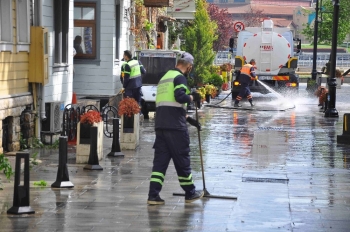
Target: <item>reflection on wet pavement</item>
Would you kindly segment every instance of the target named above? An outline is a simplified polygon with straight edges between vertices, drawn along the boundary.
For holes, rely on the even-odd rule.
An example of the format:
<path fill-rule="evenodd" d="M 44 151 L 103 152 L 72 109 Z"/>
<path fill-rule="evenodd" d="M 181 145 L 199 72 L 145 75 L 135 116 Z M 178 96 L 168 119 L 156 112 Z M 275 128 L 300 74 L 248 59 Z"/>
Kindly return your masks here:
<path fill-rule="evenodd" d="M 201 134 L 206 187 L 211 194 L 238 197 L 238 201 L 207 198 L 185 205 L 183 197 L 172 195 L 176 192 L 182 192 L 178 182 L 176 171 L 172 163 L 167 171 L 161 197 L 167 202 L 162 206 L 148 206 L 146 202 L 153 159 L 154 118 L 142 122 L 140 147 L 134 151 L 123 151 L 124 158 L 105 157 L 99 164 L 105 169 L 100 172 L 83 170 L 83 165 L 75 164 L 75 149 L 71 148 L 68 155 L 68 164 L 70 179 L 75 186 L 70 190 L 33 187 L 33 181 L 44 179 L 50 185 L 57 177 L 58 151 L 46 149 L 40 152 L 39 156 L 43 163 L 31 170 L 31 206 L 37 213 L 33 215 L 17 216 L 7 215 L 6 210 L 12 205 L 13 182 L 4 182 L 4 190 L 0 192 L 0 213 L 1 231 L 181 231 L 350 231 L 350 146 L 336 144 L 336 136 L 342 133 L 342 114 L 349 111 L 350 107 L 347 96 L 350 86 L 343 86 L 337 98 L 337 108 L 340 115 L 339 119 L 327 118 L 318 110 L 316 98 L 307 98 L 301 90 L 299 96 L 288 100 L 295 104 L 295 108 L 285 110 L 265 111 L 258 108 L 269 107 L 282 108 L 274 100 L 273 96 L 254 96 L 257 105 L 256 110 L 241 110 L 226 108 L 214 108 L 204 107 L 198 111 L 203 130 Z M 197 131 L 190 126 L 192 172 L 197 189 L 203 189 Z M 112 139 L 104 138 L 104 154 L 109 154 L 111 147 Z M 213 99 L 212 104 L 219 102 L 229 93 L 224 93 L 217 99 Z M 228 98 L 219 105 L 232 105 L 232 100 Z"/>

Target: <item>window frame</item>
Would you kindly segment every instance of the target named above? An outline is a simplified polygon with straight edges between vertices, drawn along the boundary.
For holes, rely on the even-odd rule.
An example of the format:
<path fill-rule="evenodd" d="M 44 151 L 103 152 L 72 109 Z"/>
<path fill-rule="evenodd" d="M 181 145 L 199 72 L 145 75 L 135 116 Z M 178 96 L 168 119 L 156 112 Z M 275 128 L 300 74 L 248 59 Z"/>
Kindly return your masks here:
<path fill-rule="evenodd" d="M 53 14 L 54 26 L 54 46 L 55 52 L 53 56 L 53 67 L 57 68 L 68 65 L 69 58 L 68 57 L 68 50 L 69 42 L 68 44 L 69 24 L 69 14 L 66 13 L 69 12 L 69 8 L 70 0 L 61 0 L 59 1 L 54 1 L 54 10 Z"/>
<path fill-rule="evenodd" d="M 24 51 L 29 52 L 30 46 L 30 8 L 29 1 L 17 0 L 16 1 L 16 38 L 17 52 Z M 24 6 L 26 7 L 25 12 L 26 12 L 26 16 L 24 16 L 25 24 L 26 25 L 21 25 L 20 17 L 22 19 L 22 15 L 20 11 L 20 7 L 22 7 Z M 23 31 L 21 30 L 25 30 L 26 34 L 26 41 L 19 41 L 23 38 L 20 38 L 20 31 Z"/>
<path fill-rule="evenodd" d="M 5 7 L 8 7 L 9 13 L 9 15 L 10 19 L 6 20 L 9 22 L 10 40 L 11 41 L 3 41 L 1 38 L 2 29 L 1 24 L 1 17 L 0 20 L 0 52 L 4 51 L 8 51 L 13 52 L 13 32 L 12 27 L 13 29 L 12 21 L 13 23 L 12 18 L 13 20 L 12 14 L 13 10 L 12 6 L 12 2 L 13 1 L 9 2 L 6 0 L 0 0 L 0 5 L 2 5 L 1 2 L 5 2 L 9 4 Z"/>
<path fill-rule="evenodd" d="M 74 64 L 95 64 L 99 65 L 101 60 L 100 59 L 100 26 L 101 18 L 100 14 L 101 10 L 101 0 L 75 0 L 74 3 L 74 7 L 94 7 L 95 11 L 94 20 L 78 20 L 73 18 L 74 23 L 73 26 L 73 31 L 75 27 L 82 27 L 87 26 L 92 27 L 93 31 L 94 31 L 92 41 L 93 50 L 93 54 L 76 55 L 73 60 L 74 60 Z"/>

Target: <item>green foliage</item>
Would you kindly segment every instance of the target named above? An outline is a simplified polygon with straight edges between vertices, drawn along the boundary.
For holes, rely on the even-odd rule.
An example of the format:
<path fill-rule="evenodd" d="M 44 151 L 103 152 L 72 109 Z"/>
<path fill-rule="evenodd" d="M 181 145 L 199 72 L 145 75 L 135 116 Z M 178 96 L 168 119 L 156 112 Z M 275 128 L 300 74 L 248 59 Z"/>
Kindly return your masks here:
<path fill-rule="evenodd" d="M 28 144 L 27 138 L 26 140 L 25 138 L 24 140 L 23 135 L 24 134 L 20 133 L 20 140 L 19 138 L 20 146 L 20 150 L 22 150 L 30 148 L 43 148 L 44 146 L 42 142 L 37 138 L 32 138 L 32 144 Z"/>
<path fill-rule="evenodd" d="M 52 149 L 58 149 L 59 147 L 59 140 L 57 140 L 51 145 L 46 145 L 45 148 Z"/>
<path fill-rule="evenodd" d="M 216 73 L 213 73 L 208 80 L 208 83 L 212 84 L 217 87 L 221 87 L 223 83 L 223 78 L 222 80 L 221 76 Z"/>
<path fill-rule="evenodd" d="M 36 186 L 40 186 L 44 187 L 47 186 L 47 182 L 43 180 L 39 180 L 41 181 L 36 181 L 32 183 Z"/>
<path fill-rule="evenodd" d="M 23 134 L 21 132 L 20 135 L 20 140 L 19 138 L 20 146 L 20 150 L 23 150 L 28 148 L 27 140 L 23 138 Z"/>
<path fill-rule="evenodd" d="M 32 157 L 30 159 L 29 164 L 31 170 L 34 166 L 39 164 L 38 159 L 37 161 L 38 152 L 34 152 L 32 155 Z"/>
<path fill-rule="evenodd" d="M 217 23 L 211 20 L 207 10 L 208 6 L 205 0 L 196 0 L 196 6 L 195 19 L 184 28 L 183 32 L 183 36 L 185 40 L 185 44 L 183 44 L 182 49 L 187 52 L 191 53 L 194 57 L 194 80 L 195 84 L 202 83 L 204 78 L 209 75 L 209 68 L 212 64 L 214 60 L 215 56 L 213 49 L 213 44 L 217 37 L 216 33 L 217 29 Z"/>
<path fill-rule="evenodd" d="M 322 20 L 322 22 L 318 24 L 318 36 L 319 38 L 318 43 L 331 44 L 332 40 L 333 28 L 333 13 L 334 9 L 331 0 L 322 0 L 322 6 L 318 6 L 323 10 L 320 10 L 319 15 Z M 339 16 L 338 34 L 337 41 L 338 44 L 342 44 L 346 37 L 346 35 L 350 33 L 350 15 L 348 10 L 350 7 L 350 1 L 340 1 Z M 306 27 L 302 30 L 302 34 L 304 34 L 309 41 L 313 41 L 314 35 L 314 23 L 311 24 L 305 24 Z M 309 10 L 304 12 L 307 14 L 310 14 Z"/>
<path fill-rule="evenodd" d="M 3 172 L 8 180 L 9 180 L 14 173 L 12 169 L 11 165 L 8 159 L 8 158 L 5 157 L 4 154 L 0 154 L 0 171 L 4 171 Z M 1 185 L 1 177 L 0 179 L 0 187 Z M 1 190 L 2 190 L 1 186 L 0 189 Z"/>
<path fill-rule="evenodd" d="M 183 24 L 179 22 L 168 22 L 168 33 L 169 43 L 168 48 L 171 49 L 179 49 L 176 47 L 171 48 L 176 41 L 181 33 L 183 29 Z"/>

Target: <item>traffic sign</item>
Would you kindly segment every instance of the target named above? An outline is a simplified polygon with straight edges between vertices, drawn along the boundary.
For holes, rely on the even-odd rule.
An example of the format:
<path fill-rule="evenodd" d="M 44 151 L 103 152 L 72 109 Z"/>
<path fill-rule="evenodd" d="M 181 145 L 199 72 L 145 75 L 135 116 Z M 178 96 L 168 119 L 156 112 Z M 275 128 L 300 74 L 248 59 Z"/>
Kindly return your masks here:
<path fill-rule="evenodd" d="M 236 32 L 240 32 L 240 31 L 244 30 L 245 27 L 244 26 L 243 22 L 236 22 L 234 25 L 234 29 Z"/>

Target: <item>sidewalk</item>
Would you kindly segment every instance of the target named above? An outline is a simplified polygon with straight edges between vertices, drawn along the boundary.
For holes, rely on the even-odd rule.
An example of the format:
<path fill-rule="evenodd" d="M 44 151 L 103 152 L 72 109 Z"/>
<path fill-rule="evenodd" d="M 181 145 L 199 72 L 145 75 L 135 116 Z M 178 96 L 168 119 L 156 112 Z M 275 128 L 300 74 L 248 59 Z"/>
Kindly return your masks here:
<path fill-rule="evenodd" d="M 161 196 L 165 201 L 165 206 L 150 206 L 146 204 L 153 158 L 154 126 L 154 119 L 146 120 L 142 123 L 140 134 L 140 146 L 135 150 L 123 150 L 125 158 L 110 158 L 105 156 L 111 151 L 112 139 L 104 138 L 104 157 L 100 164 L 105 170 L 101 171 L 83 171 L 83 165 L 75 164 L 74 146 L 69 148 L 68 165 L 70 179 L 75 186 L 71 189 L 53 189 L 49 187 L 56 179 L 58 159 L 58 150 L 43 150 L 38 157 L 43 162 L 30 171 L 30 205 L 37 212 L 33 215 L 17 216 L 6 214 L 7 209 L 12 206 L 13 190 L 13 182 L 4 184 L 4 190 L 0 192 L 0 212 L 1 231 L 202 231 L 349 231 L 350 225 L 350 146 L 336 144 L 336 136 L 342 133 L 342 116 L 338 119 L 326 118 L 318 111 L 317 98 L 302 102 L 295 109 L 282 112 L 262 111 L 245 111 L 205 107 L 199 110 L 200 121 L 203 127 L 201 134 L 206 188 L 210 194 L 239 197 L 235 200 L 205 198 L 186 205 L 182 196 L 173 196 L 173 193 L 182 193 L 172 161 L 167 172 Z M 189 127 L 191 143 L 191 155 L 193 178 L 198 189 L 203 189 L 197 132 L 194 127 Z M 46 180 L 49 186 L 42 188 L 33 186 L 33 181 Z M 338 110 L 341 116 L 348 109 L 349 104 L 345 102 Z M 229 92 L 223 92 L 219 99 L 214 99 L 212 103 L 219 102 Z M 224 104 L 232 104 L 231 98 L 227 98 Z M 344 87 L 339 91 L 347 91 Z"/>

